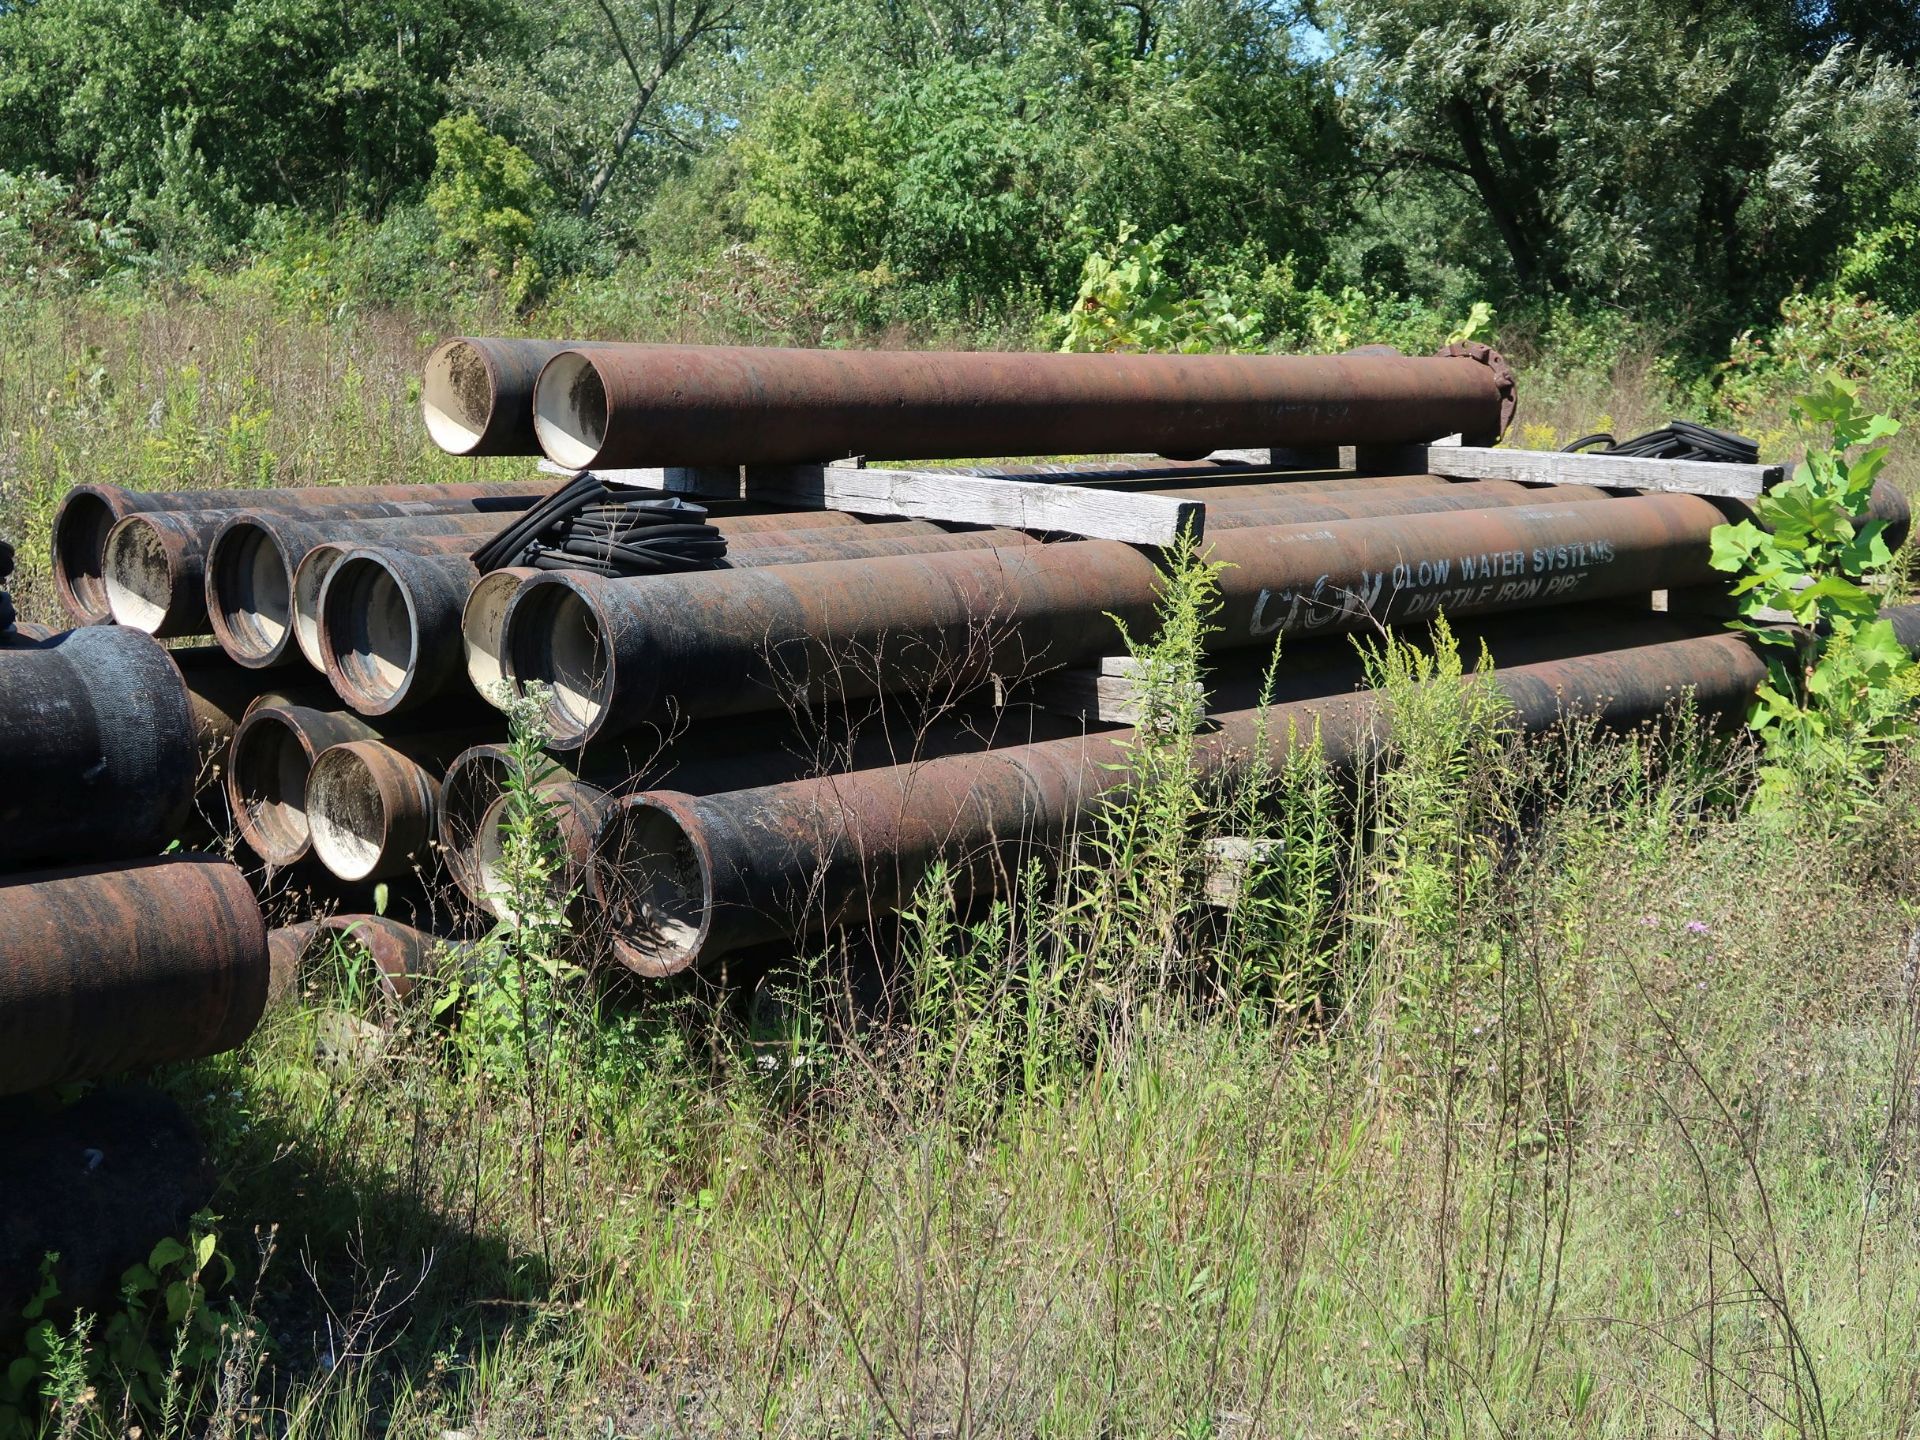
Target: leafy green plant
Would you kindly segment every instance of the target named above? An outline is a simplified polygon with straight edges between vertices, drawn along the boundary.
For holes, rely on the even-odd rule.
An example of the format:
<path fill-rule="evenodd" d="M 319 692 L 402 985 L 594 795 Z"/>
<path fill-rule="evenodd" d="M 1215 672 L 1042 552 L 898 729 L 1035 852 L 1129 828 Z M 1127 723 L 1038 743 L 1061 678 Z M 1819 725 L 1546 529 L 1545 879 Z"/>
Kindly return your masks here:
<path fill-rule="evenodd" d="M 215 1217 L 203 1212 L 194 1216 L 186 1238 L 160 1239 L 145 1261 L 129 1267 L 121 1277 L 120 1307 L 99 1318 L 78 1312 L 64 1326 L 55 1319 L 60 1292 L 54 1270 L 58 1257 L 50 1254 L 42 1263 L 40 1286 L 20 1315 L 27 1323 L 20 1353 L 0 1373 L 0 1440 L 31 1437 L 58 1415 L 69 1433 L 78 1413 L 108 1397 L 152 1421 L 164 1434 L 189 1416 L 201 1375 L 220 1358 L 228 1330 L 248 1323 L 234 1301 L 212 1298 L 234 1280 L 234 1264 L 220 1249 Z"/>
<path fill-rule="evenodd" d="M 1231 297 L 1218 290 L 1190 296 L 1167 268 L 1167 253 L 1184 232 L 1180 226 L 1171 226 L 1146 239 L 1137 239 L 1133 225 L 1123 225 L 1113 246 L 1087 255 L 1073 307 L 1059 320 L 1064 333 L 1059 348 L 1063 351 L 1174 351 L 1184 353 L 1259 349 L 1264 318 L 1260 313 L 1237 314 Z"/>
<path fill-rule="evenodd" d="M 1777 793 L 1805 774 L 1840 777 L 1872 769 L 1874 756 L 1891 741 L 1912 732 L 1913 661 L 1881 610 L 1880 584 L 1893 557 L 1884 537 L 1885 521 L 1864 518 L 1900 423 L 1885 414 L 1868 414 L 1852 381 L 1831 377 L 1796 403 L 1795 418 L 1830 429 L 1828 443 L 1811 445 L 1791 480 L 1757 499 L 1753 519 L 1716 527 L 1711 538 L 1713 567 L 1740 577 L 1731 587 L 1745 617 L 1735 624 L 1768 648 L 1769 677 L 1759 690 L 1749 723 L 1768 745 L 1770 763 L 1763 772 L 1763 793 Z M 1800 634 L 1755 622 L 1766 612 L 1783 612 L 1805 630 Z"/>
<path fill-rule="evenodd" d="M 532 1068 L 557 1037 L 569 995 L 585 974 L 566 954 L 575 892 L 568 880 L 568 858 L 548 789 L 558 769 L 542 747 L 545 699 L 536 685 L 508 701 L 510 769 L 504 790 L 507 806 L 494 904 L 502 922 L 458 973 L 446 977 L 435 1003 L 436 1014 L 459 1013 L 458 1037 L 471 1062 L 494 1073 L 517 1073 Z"/>
<path fill-rule="evenodd" d="M 474 115 L 467 114 L 442 120 L 432 128 L 438 159 L 425 201 L 438 222 L 443 246 L 451 257 L 473 257 L 489 269 L 514 304 L 522 304 L 539 290 L 543 278 L 533 252 L 538 215 L 550 204 L 550 189 L 527 154 L 509 141 L 488 131 Z"/>

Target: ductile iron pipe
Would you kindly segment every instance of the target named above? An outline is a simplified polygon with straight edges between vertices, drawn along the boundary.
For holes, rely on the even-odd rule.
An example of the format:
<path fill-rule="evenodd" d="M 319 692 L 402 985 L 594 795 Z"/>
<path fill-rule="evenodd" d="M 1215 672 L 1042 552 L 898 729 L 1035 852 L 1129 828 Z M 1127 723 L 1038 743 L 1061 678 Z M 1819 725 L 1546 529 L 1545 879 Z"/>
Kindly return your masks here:
<path fill-rule="evenodd" d="M 156 853 L 173 840 L 189 814 L 200 768 L 199 727 L 180 671 L 157 640 L 119 627 L 87 627 L 32 646 L 0 650 L 0 864 L 112 858 Z"/>
<path fill-rule="evenodd" d="M 551 481 L 497 484 L 326 486 L 269 489 L 148 492 L 95 483 L 70 488 L 55 514 L 51 538 L 53 576 L 60 599 L 79 624 L 96 624 L 111 618 L 103 567 L 106 545 L 114 525 L 131 513 L 200 512 L 209 518 L 198 523 L 207 530 L 234 511 L 269 511 L 320 519 L 344 509 L 379 514 L 384 506 L 394 515 L 429 513 L 468 501 L 472 508 L 491 508 L 519 499 L 512 508 L 524 508 L 555 488 Z"/>
<path fill-rule="evenodd" d="M 743 574 L 692 574 L 623 581 L 562 572 L 526 581 L 508 605 L 506 651 L 514 682 L 550 686 L 547 720 L 554 745 L 566 749 L 643 724 L 670 703 L 693 717 L 766 710 L 838 696 L 913 689 L 935 681 L 959 688 L 993 675 L 1017 677 L 1118 650 L 1117 620 L 1136 636 L 1153 632 L 1163 576 L 1148 555 L 1118 542 L 1076 541 L 1042 546 L 779 567 Z M 1690 495 L 1653 495 L 1598 503 L 1564 503 L 1422 515 L 1417 524 L 1391 517 L 1213 531 L 1207 549 L 1221 569 L 1214 648 L 1269 644 L 1278 635 L 1331 633 L 1443 612 L 1457 617 L 1624 595 L 1698 582 L 1710 575 L 1707 536 L 1724 517 L 1712 503 Z"/>
<path fill-rule="evenodd" d="M 264 704 L 250 709 L 234 736 L 225 780 L 230 808 L 242 838 L 261 859 L 276 868 L 293 864 L 311 854 L 312 840 L 307 798 L 309 776 L 319 755 L 337 744 L 380 738 L 377 731 L 356 716 L 341 711 L 289 704 Z"/>
<path fill-rule="evenodd" d="M 26 874 L 0 881 L 0 1067 L 0 1096 L 99 1077 L 140 1066 L 214 1055 L 238 1046 L 252 1033 L 264 1009 L 270 977 L 266 933 L 258 905 L 240 870 L 225 861 L 203 855 Z"/>
<path fill-rule="evenodd" d="M 620 961 L 640 974 L 657 976 L 709 965 L 734 951 L 899 910 L 936 860 L 944 859 L 959 895 L 1015 870 L 1024 855 L 1053 852 L 1094 805 L 1132 783 L 1127 751 L 1135 732 L 1118 732 L 709 796 L 654 792 L 627 797 L 609 807 L 596 840 L 591 882 L 604 906 Z M 1757 647 L 1743 636 L 1721 632 L 1500 669 L 1468 680 L 1498 687 L 1517 729 L 1546 730 L 1573 716 L 1614 728 L 1644 724 L 1689 696 L 1696 713 L 1712 722 L 1743 715 L 1767 669 Z M 1278 765 L 1310 741 L 1337 767 L 1350 767 L 1381 741 L 1389 718 L 1380 692 L 1362 691 L 1217 716 L 1215 729 L 1197 740 L 1196 771 L 1203 778 L 1229 775 L 1257 754 Z M 1920 645 L 1920 609 L 1909 608 L 1895 619 L 1905 644 Z"/>
<path fill-rule="evenodd" d="M 806 463 L 861 453 L 919 459 L 1137 450 L 1187 459 L 1238 446 L 1420 443 L 1460 432 L 1476 443 L 1492 444 L 1512 418 L 1513 378 L 1503 361 L 1484 348 L 1422 359 L 1377 352 L 1324 357 L 1207 355 L 834 351 L 744 347 L 634 345 L 565 350 L 547 363 L 535 386 L 534 430 L 544 453 L 565 468 Z"/>

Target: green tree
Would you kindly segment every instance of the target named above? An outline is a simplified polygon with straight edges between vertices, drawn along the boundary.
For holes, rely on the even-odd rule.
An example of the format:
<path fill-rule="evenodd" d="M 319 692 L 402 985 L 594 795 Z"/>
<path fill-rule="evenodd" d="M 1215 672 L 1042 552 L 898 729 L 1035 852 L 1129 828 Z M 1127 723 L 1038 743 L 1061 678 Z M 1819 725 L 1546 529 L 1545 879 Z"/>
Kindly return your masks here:
<path fill-rule="evenodd" d="M 1891 191 L 1920 171 L 1920 131 L 1913 74 L 1889 58 L 1837 43 L 1809 54 L 1819 41 L 1789 0 L 1755 5 L 1665 0 L 1570 6 L 1551 0 L 1322 0 L 1315 10 L 1333 46 L 1329 62 L 1362 162 L 1386 183 L 1422 185 L 1431 205 L 1430 224 L 1471 224 L 1467 240 L 1521 291 L 1570 293 L 1654 309 L 1743 317 L 1764 311 L 1798 280 L 1817 273 Z"/>
<path fill-rule="evenodd" d="M 274 204 L 321 212 L 383 207 L 392 196 L 423 181 L 433 161 L 431 129 L 444 110 L 446 80 L 465 49 L 518 42 L 514 0 L 198 0 L 38 0 L 33 5 L 0 8 L 0 170 L 45 170 L 76 183 L 93 213 L 140 217 L 141 210 L 186 213 L 223 239 L 249 224 L 253 206 Z"/>

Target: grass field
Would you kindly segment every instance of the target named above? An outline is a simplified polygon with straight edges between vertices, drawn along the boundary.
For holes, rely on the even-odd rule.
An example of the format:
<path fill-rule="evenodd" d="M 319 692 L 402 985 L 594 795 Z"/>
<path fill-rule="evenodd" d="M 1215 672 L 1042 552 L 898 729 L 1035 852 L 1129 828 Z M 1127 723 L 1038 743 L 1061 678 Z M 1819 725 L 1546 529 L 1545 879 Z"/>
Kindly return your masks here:
<path fill-rule="evenodd" d="M 1446 685 L 1403 707 L 1397 748 L 1352 804 L 1311 764 L 1279 779 L 1279 861 L 1224 922 L 1205 920 L 1191 890 L 1196 792 L 1179 774 L 1089 836 L 1078 866 L 997 911 L 953 910 L 934 889 L 883 947 L 895 982 L 890 1007 L 843 1025 L 866 956 L 817 956 L 738 994 L 684 985 L 602 995 L 562 974 L 541 1025 L 450 1037 L 422 1005 L 376 1042 L 340 1026 L 341 992 L 320 982 L 237 1054 L 170 1073 L 229 1176 L 216 1205 L 236 1319 L 171 1427 L 196 1434 L 479 1436 L 1900 1436 L 1920 1429 L 1920 751 L 1896 753 L 1880 781 L 1783 813 L 1746 810 L 1747 754 L 1692 736 L 1523 741 Z M 264 297 L 172 304 L 0 299 L 0 522 L 43 574 L 46 524 L 64 486 L 93 478 L 157 486 L 342 483 L 473 474 L 427 446 L 411 387 L 434 328 L 382 315 L 292 321 Z M 1664 422 L 1674 401 L 1646 364 L 1556 374 L 1526 406 L 1527 444 Z M 73 1385 L 51 1422 L 62 1434 L 126 1434 L 112 1385 Z"/>

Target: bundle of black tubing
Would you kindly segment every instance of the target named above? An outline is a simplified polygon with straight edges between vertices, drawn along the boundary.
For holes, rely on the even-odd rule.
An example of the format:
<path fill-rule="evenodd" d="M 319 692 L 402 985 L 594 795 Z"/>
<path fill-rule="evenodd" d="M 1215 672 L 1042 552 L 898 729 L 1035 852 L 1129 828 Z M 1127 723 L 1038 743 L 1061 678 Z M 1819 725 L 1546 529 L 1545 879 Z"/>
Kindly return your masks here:
<path fill-rule="evenodd" d="M 726 555 L 726 540 L 714 526 L 705 523 L 706 509 L 679 498 L 613 487 L 590 473 L 583 473 L 528 511 L 473 554 L 473 563 L 481 573 L 516 566 L 550 570 L 584 570 L 612 578 L 715 568 Z"/>
<path fill-rule="evenodd" d="M 1619 443 L 1612 434 L 1602 432 L 1585 436 L 1564 447 L 1565 452 L 1597 450 L 1600 454 L 1641 458 L 1754 464 L 1758 462 L 1759 449 L 1757 443 L 1739 435 L 1683 420 L 1673 420 L 1667 426 Z"/>

